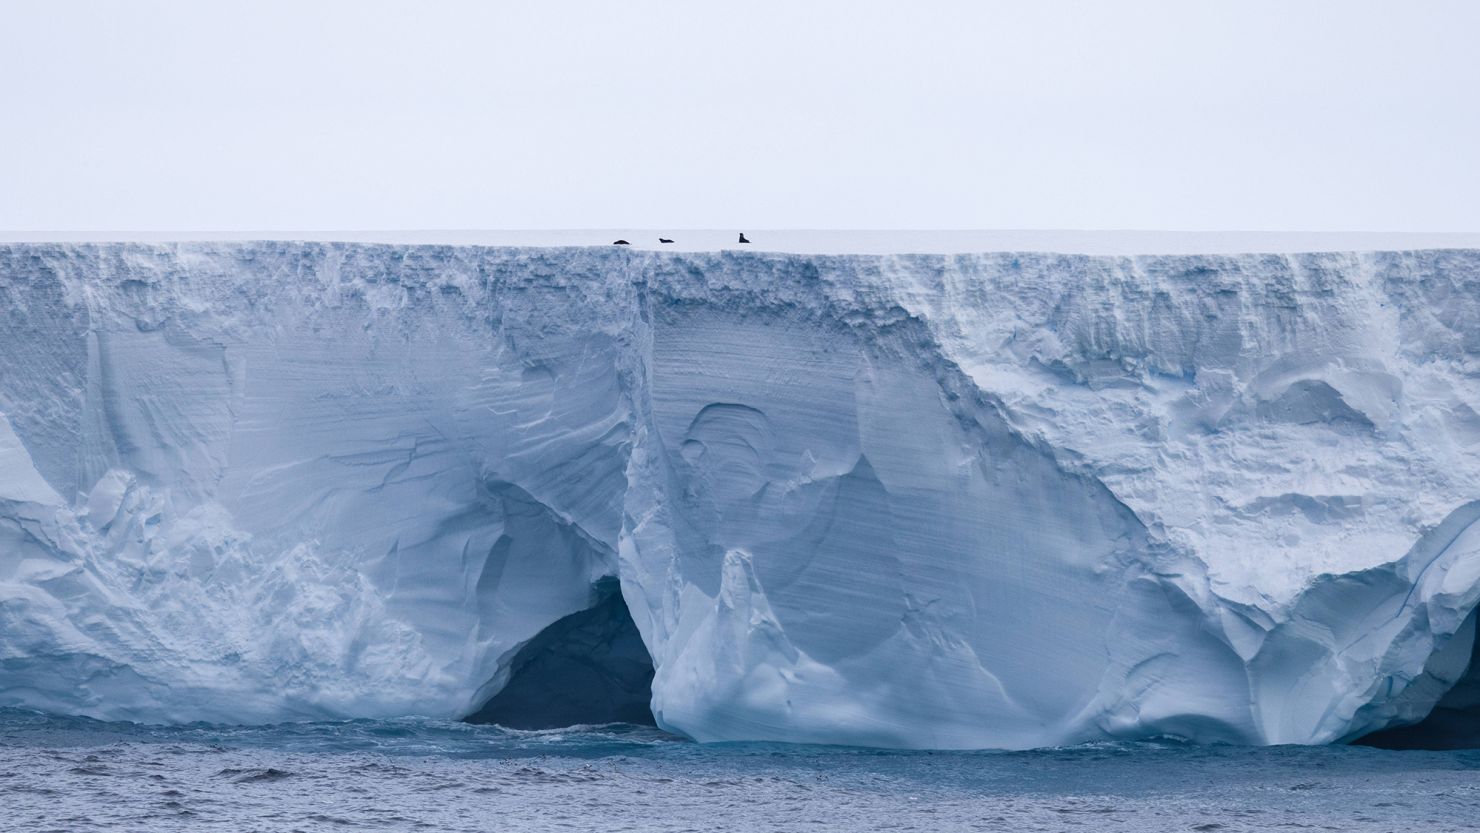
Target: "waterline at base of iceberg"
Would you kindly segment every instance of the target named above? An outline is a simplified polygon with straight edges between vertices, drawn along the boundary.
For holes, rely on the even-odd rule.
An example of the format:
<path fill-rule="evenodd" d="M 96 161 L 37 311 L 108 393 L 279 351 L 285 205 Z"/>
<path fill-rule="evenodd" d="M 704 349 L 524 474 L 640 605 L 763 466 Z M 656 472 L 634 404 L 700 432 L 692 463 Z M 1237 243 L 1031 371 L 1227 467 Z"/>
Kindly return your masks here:
<path fill-rule="evenodd" d="M 1164 742 L 1111 742 L 1025 752 L 934 752 L 768 744 L 694 744 L 646 727 L 618 725 L 524 732 L 445 721 L 410 720 L 288 724 L 254 727 L 183 726 L 151 727 L 0 711 L 0 801 L 9 833 L 88 827 L 137 830 L 192 828 L 325 830 L 356 826 L 379 830 L 428 828 L 451 832 L 487 830 L 490 824 L 527 831 L 634 829 L 656 831 L 754 829 L 967 831 L 977 829 L 1079 830 L 1114 826 L 1141 831 L 1256 830 L 1292 825 L 1359 831 L 1471 829 L 1480 805 L 1474 786 L 1476 752 L 1395 752 L 1357 747 L 1245 747 Z"/>

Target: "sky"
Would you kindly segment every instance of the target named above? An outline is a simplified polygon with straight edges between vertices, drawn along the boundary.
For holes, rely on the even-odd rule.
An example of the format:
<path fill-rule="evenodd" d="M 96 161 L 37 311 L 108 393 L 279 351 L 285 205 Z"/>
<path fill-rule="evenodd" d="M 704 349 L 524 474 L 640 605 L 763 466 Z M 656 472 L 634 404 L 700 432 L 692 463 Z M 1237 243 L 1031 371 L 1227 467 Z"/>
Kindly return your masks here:
<path fill-rule="evenodd" d="M 223 230 L 646 228 L 1103 229 L 1480 232 L 1480 2 L 1262 2 L 947 2 L 455 2 L 200 2 L 0 0 L 0 230 Z"/>

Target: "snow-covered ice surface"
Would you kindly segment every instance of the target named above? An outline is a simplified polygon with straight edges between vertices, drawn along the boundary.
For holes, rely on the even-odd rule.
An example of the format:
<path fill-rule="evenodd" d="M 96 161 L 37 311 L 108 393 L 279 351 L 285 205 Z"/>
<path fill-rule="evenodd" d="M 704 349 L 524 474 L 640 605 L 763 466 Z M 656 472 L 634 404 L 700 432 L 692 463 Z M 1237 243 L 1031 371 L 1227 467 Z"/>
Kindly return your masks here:
<path fill-rule="evenodd" d="M 655 665 L 652 706 L 660 726 L 700 740 L 777 740 L 903 747 L 1025 747 L 1161 735 L 1252 743 L 1332 742 L 1423 717 L 1469 665 L 1480 571 L 1480 251 L 1136 256 L 1031 253 L 855 255 L 243 242 L 170 244 L 10 244 L 0 255 L 0 704 L 109 719 L 239 722 L 474 713 L 507 683 L 511 660 L 546 627 L 597 602 L 596 587 L 613 575 Z"/>
<path fill-rule="evenodd" d="M 719 251 L 730 249 L 801 254 L 973 254 L 985 252 L 1031 252 L 1104 255 L 1288 253 L 1480 248 L 1480 233 L 1434 232 L 1240 232 L 1033 230 L 747 230 L 751 244 L 739 245 L 736 229 L 627 229 L 487 230 L 197 231 L 192 232 L 94 231 L 0 231 L 0 243 L 140 243 L 300 241 L 369 243 L 403 245 L 473 245 L 509 247 L 553 247 L 607 245 L 623 238 L 634 249 L 692 252 Z M 662 245 L 660 237 L 674 242 Z"/>

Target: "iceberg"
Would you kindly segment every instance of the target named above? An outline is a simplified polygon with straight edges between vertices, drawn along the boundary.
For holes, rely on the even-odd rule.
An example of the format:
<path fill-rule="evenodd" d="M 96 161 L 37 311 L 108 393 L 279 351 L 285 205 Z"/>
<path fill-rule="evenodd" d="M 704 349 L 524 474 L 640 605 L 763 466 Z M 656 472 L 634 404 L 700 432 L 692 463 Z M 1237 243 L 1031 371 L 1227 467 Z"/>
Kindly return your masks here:
<path fill-rule="evenodd" d="M 1480 250 L 1135 256 L 1032 253 L 843 255 L 590 248 L 246 242 L 0 244 L 0 705 L 124 720 L 250 722 L 419 715 L 521 722 L 628 719 L 644 701 L 656 725 L 701 741 L 772 740 L 914 748 L 1018 748 L 1157 736 L 1256 744 L 1344 742 L 1434 719 L 1480 727 L 1472 664 L 1480 572 Z"/>

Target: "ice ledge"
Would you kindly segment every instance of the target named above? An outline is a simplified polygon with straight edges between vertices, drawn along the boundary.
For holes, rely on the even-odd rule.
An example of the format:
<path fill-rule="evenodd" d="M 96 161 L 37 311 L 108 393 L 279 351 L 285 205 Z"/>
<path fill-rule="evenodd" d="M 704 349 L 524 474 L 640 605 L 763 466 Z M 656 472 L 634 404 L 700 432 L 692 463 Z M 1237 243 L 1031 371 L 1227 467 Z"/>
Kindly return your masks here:
<path fill-rule="evenodd" d="M 805 254 L 962 254 L 996 252 L 1033 252 L 1092 255 L 1291 254 L 1313 252 L 1400 251 L 1435 249 L 1480 249 L 1480 232 L 1420 233 L 1416 232 L 1067 230 L 745 230 L 752 243 L 739 245 L 737 229 L 603 229 L 517 230 L 352 230 L 284 231 L 277 230 L 211 231 L 0 231 L 0 243 L 213 242 L 288 241 L 523 247 L 609 246 L 617 239 L 627 239 L 633 248 L 689 252 L 734 249 Z M 675 240 L 672 244 L 659 244 L 659 236 Z"/>

